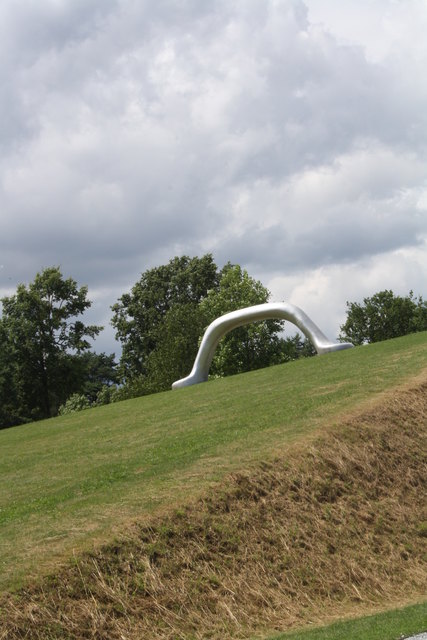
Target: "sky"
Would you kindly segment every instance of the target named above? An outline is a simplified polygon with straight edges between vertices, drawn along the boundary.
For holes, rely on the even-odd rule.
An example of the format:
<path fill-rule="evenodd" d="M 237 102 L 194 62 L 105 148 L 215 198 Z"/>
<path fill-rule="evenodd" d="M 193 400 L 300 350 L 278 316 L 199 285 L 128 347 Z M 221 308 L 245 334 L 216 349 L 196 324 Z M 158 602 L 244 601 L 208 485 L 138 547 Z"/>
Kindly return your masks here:
<path fill-rule="evenodd" d="M 93 345 L 97 351 L 121 353 L 110 323 L 112 305 L 139 280 L 142 273 L 179 255 L 200 256 L 210 252 L 219 268 L 228 261 L 239 264 L 271 291 L 271 301 L 285 301 L 300 306 L 330 338 L 335 338 L 346 316 L 346 301 L 359 301 L 384 289 L 427 296 L 427 0 L 73 0 L 1 0 L 0 13 L 0 297 L 14 294 L 18 283 L 28 283 L 47 266 L 59 266 L 63 274 L 88 287 L 92 306 L 82 319 L 105 327 Z"/>

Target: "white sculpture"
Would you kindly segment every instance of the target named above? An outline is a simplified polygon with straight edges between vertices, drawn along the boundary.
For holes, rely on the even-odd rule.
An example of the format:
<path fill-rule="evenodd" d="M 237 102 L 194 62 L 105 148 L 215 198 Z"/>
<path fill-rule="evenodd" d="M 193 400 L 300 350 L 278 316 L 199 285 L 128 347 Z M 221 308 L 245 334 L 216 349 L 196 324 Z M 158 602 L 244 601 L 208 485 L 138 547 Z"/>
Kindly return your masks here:
<path fill-rule="evenodd" d="M 206 330 L 199 348 L 191 373 L 186 377 L 174 382 L 171 389 L 175 389 L 207 381 L 210 367 L 216 348 L 221 338 L 234 328 L 256 321 L 271 319 L 280 319 L 287 320 L 296 325 L 313 344 L 318 354 L 322 354 L 354 347 L 351 343 L 335 343 L 330 341 L 303 311 L 299 307 L 286 303 L 267 303 L 242 309 L 228 313 L 218 318 L 211 323 Z"/>

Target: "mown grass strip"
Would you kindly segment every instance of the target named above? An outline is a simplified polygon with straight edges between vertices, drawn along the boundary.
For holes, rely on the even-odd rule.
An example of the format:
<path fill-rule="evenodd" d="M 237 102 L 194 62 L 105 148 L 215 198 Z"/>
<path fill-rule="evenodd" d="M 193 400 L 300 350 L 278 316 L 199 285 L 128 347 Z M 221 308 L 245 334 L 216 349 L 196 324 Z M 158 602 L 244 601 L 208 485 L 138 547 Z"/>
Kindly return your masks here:
<path fill-rule="evenodd" d="M 66 558 L 97 541 L 106 540 L 123 529 L 129 519 L 194 498 L 229 471 L 243 468 L 284 448 L 297 439 L 306 437 L 341 413 L 349 412 L 389 388 L 403 383 L 427 367 L 427 333 L 422 333 L 399 339 L 292 363 L 183 389 L 89 410 L 73 415 L 0 431 L 0 588 L 16 587 L 27 576 L 37 577 L 59 559 Z"/>
<path fill-rule="evenodd" d="M 270 636 L 269 640 L 397 640 L 427 631 L 427 602 L 404 608 L 352 620 L 336 622 L 325 627 Z"/>

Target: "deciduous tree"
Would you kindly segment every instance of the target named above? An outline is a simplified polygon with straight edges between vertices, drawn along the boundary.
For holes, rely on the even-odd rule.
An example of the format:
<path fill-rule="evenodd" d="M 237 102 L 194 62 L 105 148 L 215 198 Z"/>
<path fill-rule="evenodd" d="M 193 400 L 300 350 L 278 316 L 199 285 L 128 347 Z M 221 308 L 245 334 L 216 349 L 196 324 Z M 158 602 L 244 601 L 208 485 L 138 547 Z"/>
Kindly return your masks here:
<path fill-rule="evenodd" d="M 230 311 L 267 302 L 270 294 L 268 290 L 238 265 L 226 264 L 220 272 L 209 253 L 201 258 L 175 257 L 168 264 L 146 271 L 128 294 L 124 294 L 114 306 L 112 323 L 123 346 L 120 371 L 124 385 L 114 394 L 115 398 L 126 398 L 168 389 L 173 381 L 188 375 L 193 365 L 204 330 L 216 318 Z M 225 336 L 218 347 L 211 369 L 214 375 L 224 376 L 287 361 L 302 356 L 308 346 L 299 339 L 284 339 L 280 334 L 284 323 L 277 320 L 269 320 L 237 328 Z"/>
<path fill-rule="evenodd" d="M 78 317 L 92 304 L 87 298 L 87 286 L 78 288 L 77 284 L 72 278 L 64 279 L 58 267 L 51 267 L 37 274 L 33 282 L 28 285 L 20 284 L 15 295 L 2 299 L 2 325 L 3 337 L 13 362 L 13 387 L 17 405 L 17 413 L 22 420 L 39 419 L 55 415 L 59 407 L 73 391 L 78 391 L 81 384 L 81 369 L 76 365 L 76 357 L 91 347 L 88 338 L 94 338 L 102 328 L 94 325 L 85 325 Z"/>
<path fill-rule="evenodd" d="M 115 361 L 115 354 L 97 353 L 91 351 L 87 351 L 76 358 L 76 364 L 80 369 L 81 385 L 80 394 L 85 396 L 90 404 L 96 403 L 99 394 L 104 387 L 115 385 L 118 381 L 117 363 Z"/>
<path fill-rule="evenodd" d="M 276 320 L 269 320 L 249 324 L 235 329 L 222 338 L 217 348 L 211 367 L 211 373 L 215 375 L 224 376 L 256 369 L 278 363 L 282 361 L 280 332 L 284 323 Z M 210 291 L 205 299 L 199 304 L 208 324 L 218 317 L 228 312 L 251 306 L 268 302 L 270 294 L 267 288 L 263 286 L 261 282 L 254 279 L 241 266 L 228 263 L 222 268 L 218 287 Z"/>
<path fill-rule="evenodd" d="M 0 429 L 8 426 L 12 426 L 24 422 L 25 418 L 20 410 L 18 399 L 18 391 L 15 383 L 16 377 L 16 365 L 12 345 L 7 332 L 4 321 L 0 318 Z"/>
<path fill-rule="evenodd" d="M 363 304 L 356 302 L 347 302 L 347 320 L 341 327 L 340 339 L 352 341 L 351 342 L 356 345 L 381 341 L 419 331 L 427 330 L 427 303 L 420 297 L 414 297 L 412 290 L 406 297 L 394 295 L 391 290 L 384 290 L 363 299 Z"/>
<path fill-rule="evenodd" d="M 147 270 L 133 287 L 130 293 L 124 294 L 112 308 L 113 312 L 112 324 L 116 330 L 116 337 L 122 344 L 122 355 L 120 363 L 120 373 L 126 382 L 138 377 L 148 375 L 150 355 L 163 343 L 166 329 L 162 326 L 169 311 L 177 305 L 186 305 L 185 309 L 188 310 L 188 305 L 195 309 L 199 303 L 217 283 L 217 268 L 210 253 L 201 258 L 184 256 L 172 258 L 168 264 Z M 180 327 L 183 336 L 188 329 L 187 324 Z"/>

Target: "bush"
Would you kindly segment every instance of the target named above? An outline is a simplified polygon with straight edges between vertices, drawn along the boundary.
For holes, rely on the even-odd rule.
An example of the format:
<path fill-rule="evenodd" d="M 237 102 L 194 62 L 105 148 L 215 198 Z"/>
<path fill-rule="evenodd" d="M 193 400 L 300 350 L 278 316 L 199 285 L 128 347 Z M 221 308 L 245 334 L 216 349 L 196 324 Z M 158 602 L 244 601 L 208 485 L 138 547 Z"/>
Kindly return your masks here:
<path fill-rule="evenodd" d="M 116 402 L 143 396 L 158 392 L 159 391 L 151 381 L 145 375 L 139 375 L 129 380 L 123 385 L 119 387 L 114 387 L 110 396 L 110 402 Z"/>
<path fill-rule="evenodd" d="M 113 400 L 113 396 L 117 389 L 115 385 L 103 385 L 99 392 L 97 394 L 95 404 L 99 406 L 105 405 L 111 403 Z"/>
<path fill-rule="evenodd" d="M 91 404 L 85 395 L 77 394 L 72 394 L 67 400 L 64 404 L 60 406 L 58 413 L 60 415 L 65 415 L 84 410 L 90 408 Z"/>

